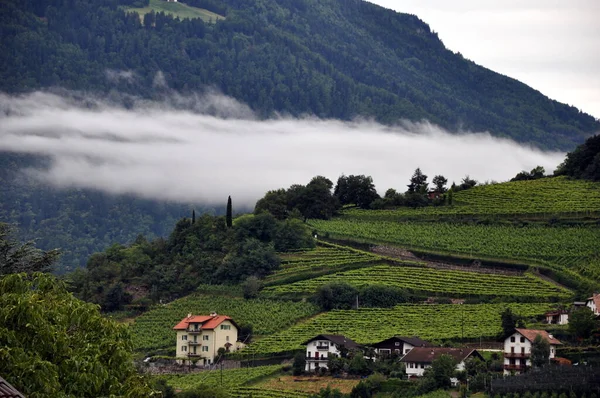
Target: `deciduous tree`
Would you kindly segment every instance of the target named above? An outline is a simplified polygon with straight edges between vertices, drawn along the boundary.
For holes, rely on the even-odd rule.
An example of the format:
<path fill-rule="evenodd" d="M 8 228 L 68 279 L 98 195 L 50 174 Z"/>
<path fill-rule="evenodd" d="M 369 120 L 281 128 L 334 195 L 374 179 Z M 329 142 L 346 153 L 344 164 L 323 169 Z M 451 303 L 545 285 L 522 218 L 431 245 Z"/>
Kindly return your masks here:
<path fill-rule="evenodd" d="M 32 398 L 51 397 L 88 397 L 111 396 L 146 397 L 151 396 L 151 391 L 134 369 L 131 353 L 132 346 L 128 329 L 112 320 L 102 317 L 96 305 L 85 303 L 73 297 L 62 282 L 49 274 L 35 273 L 30 276 L 22 273 L 7 275 L 0 279 L 0 318 L 2 322 L 0 329 L 0 374 L 27 396 Z"/>

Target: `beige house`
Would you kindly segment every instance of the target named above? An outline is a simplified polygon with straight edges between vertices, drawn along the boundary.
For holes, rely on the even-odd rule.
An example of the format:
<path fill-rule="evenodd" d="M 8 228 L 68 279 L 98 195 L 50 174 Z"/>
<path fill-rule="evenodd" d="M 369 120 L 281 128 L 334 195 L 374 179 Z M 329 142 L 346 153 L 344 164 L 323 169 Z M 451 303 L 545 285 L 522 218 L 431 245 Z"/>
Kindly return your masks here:
<path fill-rule="evenodd" d="M 186 364 L 195 363 L 199 365 L 209 365 L 215 363 L 219 355 L 218 352 L 221 347 L 226 351 L 235 351 L 241 349 L 244 345 L 238 341 L 238 334 L 239 326 L 229 317 L 214 313 L 210 315 L 195 315 L 189 314 L 173 328 L 176 332 L 176 355 L 179 364 Z"/>
<path fill-rule="evenodd" d="M 527 371 L 531 366 L 531 351 L 532 345 L 537 335 L 548 341 L 550 348 L 549 359 L 555 358 L 557 346 L 563 344 L 545 330 L 538 330 L 517 328 L 513 334 L 505 339 L 504 346 L 504 374 L 507 375 L 513 372 L 519 374 Z"/>

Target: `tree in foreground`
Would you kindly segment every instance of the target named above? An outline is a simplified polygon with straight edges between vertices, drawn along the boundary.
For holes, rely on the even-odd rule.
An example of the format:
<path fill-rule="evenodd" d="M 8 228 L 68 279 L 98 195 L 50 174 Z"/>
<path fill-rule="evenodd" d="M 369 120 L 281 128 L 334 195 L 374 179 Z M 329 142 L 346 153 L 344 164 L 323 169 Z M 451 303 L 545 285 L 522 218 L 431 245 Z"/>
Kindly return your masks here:
<path fill-rule="evenodd" d="M 456 360 L 451 356 L 446 354 L 445 353 L 432 361 L 431 368 L 426 370 L 422 381 L 421 388 L 423 392 L 428 392 L 440 389 L 445 389 L 451 387 L 451 378 L 456 377 Z"/>
<path fill-rule="evenodd" d="M 550 351 L 550 345 L 548 341 L 538 334 L 535 338 L 532 344 L 531 351 L 531 360 L 533 367 L 543 367 L 549 363 Z"/>
<path fill-rule="evenodd" d="M 596 320 L 594 314 L 589 307 L 584 307 L 578 309 L 574 311 L 570 314 L 568 326 L 569 332 L 573 334 L 576 338 L 581 339 L 585 339 L 590 337 L 593 331 L 596 327 Z"/>
<path fill-rule="evenodd" d="M 48 397 L 88 397 L 111 396 L 144 397 L 152 396 L 153 392 L 135 370 L 131 355 L 132 345 L 127 327 L 101 316 L 98 306 L 80 301 L 67 291 L 64 284 L 51 275 L 40 273 L 29 275 L 23 273 L 7 275 L 0 279 L 0 364 L 0 374 L 29 398 Z"/>
<path fill-rule="evenodd" d="M 48 272 L 60 254 L 57 250 L 53 250 L 45 252 L 35 248 L 33 242 L 29 242 L 21 244 L 13 238 L 13 231 L 12 227 L 4 223 L 0 223 L 0 275 L 23 272 L 29 273 L 34 272 Z"/>

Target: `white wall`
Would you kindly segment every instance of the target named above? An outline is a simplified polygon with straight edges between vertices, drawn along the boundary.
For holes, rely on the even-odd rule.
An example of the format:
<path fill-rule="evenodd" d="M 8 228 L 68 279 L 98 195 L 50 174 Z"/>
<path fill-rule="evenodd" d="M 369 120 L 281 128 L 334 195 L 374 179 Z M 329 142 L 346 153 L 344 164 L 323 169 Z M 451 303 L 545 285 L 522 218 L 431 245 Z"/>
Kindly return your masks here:
<path fill-rule="evenodd" d="M 306 357 L 314 358 L 317 351 L 319 354 L 319 358 L 328 358 L 332 356 L 340 356 L 340 352 L 337 346 L 333 343 L 328 340 L 315 340 L 308 343 L 306 349 Z M 327 368 L 327 361 L 319 361 L 307 359 L 305 367 L 305 371 L 314 371 L 317 366 Z M 318 350 L 316 346 L 323 346 L 328 344 L 328 349 L 324 350 L 322 349 Z"/>

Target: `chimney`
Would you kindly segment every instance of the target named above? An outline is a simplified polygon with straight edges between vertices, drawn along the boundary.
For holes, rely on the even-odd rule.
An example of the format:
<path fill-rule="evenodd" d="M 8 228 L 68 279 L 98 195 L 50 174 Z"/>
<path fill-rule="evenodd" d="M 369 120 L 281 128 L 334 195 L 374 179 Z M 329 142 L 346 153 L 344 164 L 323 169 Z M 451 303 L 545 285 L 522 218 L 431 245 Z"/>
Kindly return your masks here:
<path fill-rule="evenodd" d="M 188 319 L 192 317 L 192 314 L 190 313 L 188 313 L 187 317 Z"/>
<path fill-rule="evenodd" d="M 217 313 L 215 312 L 213 312 L 211 313 L 210 314 L 211 317 L 216 317 L 217 315 Z"/>
<path fill-rule="evenodd" d="M 549 338 L 552 339 L 553 339 L 553 335 L 552 334 L 548 334 Z"/>

